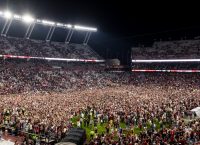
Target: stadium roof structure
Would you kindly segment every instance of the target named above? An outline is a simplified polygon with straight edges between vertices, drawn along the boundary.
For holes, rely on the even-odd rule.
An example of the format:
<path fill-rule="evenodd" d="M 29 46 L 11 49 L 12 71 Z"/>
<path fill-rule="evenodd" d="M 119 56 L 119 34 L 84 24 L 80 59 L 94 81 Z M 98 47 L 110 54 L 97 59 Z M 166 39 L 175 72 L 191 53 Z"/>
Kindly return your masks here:
<path fill-rule="evenodd" d="M 49 29 L 45 39 L 47 42 L 51 41 L 53 35 L 56 28 L 63 28 L 64 30 L 67 29 L 69 30 L 65 40 L 65 43 L 70 43 L 71 39 L 73 35 L 74 31 L 81 31 L 85 32 L 85 36 L 83 42 L 83 44 L 87 45 L 91 36 L 92 33 L 97 32 L 97 28 L 84 26 L 79 25 L 75 25 L 67 24 L 56 22 L 46 20 L 36 19 L 34 18 L 30 15 L 26 14 L 22 16 L 20 15 L 14 14 L 11 12 L 7 10 L 8 11 L 0 11 L 0 17 L 4 18 L 5 20 L 5 22 L 1 31 L 1 36 L 7 36 L 8 32 L 13 21 L 14 20 L 23 22 L 28 24 L 28 27 L 25 34 L 24 33 L 24 38 L 28 39 L 30 38 L 36 24 L 49 26 Z"/>

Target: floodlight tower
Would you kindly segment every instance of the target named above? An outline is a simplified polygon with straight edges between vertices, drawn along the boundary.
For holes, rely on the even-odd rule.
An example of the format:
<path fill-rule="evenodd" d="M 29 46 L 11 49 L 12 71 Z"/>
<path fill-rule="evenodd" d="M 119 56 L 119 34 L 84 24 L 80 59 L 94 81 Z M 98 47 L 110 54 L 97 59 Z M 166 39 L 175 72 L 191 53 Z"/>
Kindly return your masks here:
<path fill-rule="evenodd" d="M 30 38 L 32 33 L 35 26 L 35 22 L 31 23 L 30 23 L 28 27 L 24 36 L 25 39 L 29 39 Z"/>
<path fill-rule="evenodd" d="M 87 45 L 91 36 L 92 32 L 87 32 L 85 38 L 83 42 L 83 45 Z"/>
<path fill-rule="evenodd" d="M 97 28 L 88 27 L 77 25 L 76 25 L 73 27 L 77 30 L 82 31 L 86 31 L 87 32 L 84 39 L 83 44 L 86 45 L 87 45 L 91 36 L 92 32 L 97 32 Z"/>
<path fill-rule="evenodd" d="M 3 27 L 1 31 L 1 35 L 4 36 L 4 34 L 3 34 L 6 27 L 8 23 L 8 19 L 6 19 L 6 20 Z"/>
<path fill-rule="evenodd" d="M 35 28 L 36 23 L 34 22 L 31 26 L 28 33 L 27 32 L 26 39 L 30 39 L 32 33 L 34 28 Z"/>
<path fill-rule="evenodd" d="M 89 32 L 87 32 L 84 39 L 83 44 L 84 45 L 86 45 L 87 37 L 88 39 Z"/>
<path fill-rule="evenodd" d="M 55 26 L 55 22 L 44 20 L 42 20 L 42 24 L 49 26 L 50 26 L 50 28 L 48 32 L 45 40 L 46 42 L 50 42 L 50 41 L 52 37 L 56 27 Z"/>
<path fill-rule="evenodd" d="M 72 28 L 72 25 L 68 24 L 64 26 L 69 29 L 67 36 L 65 40 L 65 43 L 68 44 L 69 44 L 73 35 L 74 31 Z"/>
<path fill-rule="evenodd" d="M 46 38 L 46 41 L 49 42 L 50 42 L 54 33 L 56 26 L 55 25 L 50 27 L 52 28 L 50 29 L 48 34 Z"/>
<path fill-rule="evenodd" d="M 12 13 L 9 11 L 5 11 L 3 14 L 3 15 L 6 20 L 2 30 L 1 33 L 2 36 L 6 36 L 12 23 L 13 18 L 12 17 Z M 4 32 L 5 30 L 5 34 Z"/>
<path fill-rule="evenodd" d="M 22 18 L 23 21 L 28 24 L 28 27 L 24 36 L 24 38 L 29 39 L 35 25 L 35 19 L 33 18 L 29 15 L 24 15 Z"/>
<path fill-rule="evenodd" d="M 49 30 L 45 39 L 45 41 L 48 41 L 48 39 L 52 30 L 52 25 Z"/>

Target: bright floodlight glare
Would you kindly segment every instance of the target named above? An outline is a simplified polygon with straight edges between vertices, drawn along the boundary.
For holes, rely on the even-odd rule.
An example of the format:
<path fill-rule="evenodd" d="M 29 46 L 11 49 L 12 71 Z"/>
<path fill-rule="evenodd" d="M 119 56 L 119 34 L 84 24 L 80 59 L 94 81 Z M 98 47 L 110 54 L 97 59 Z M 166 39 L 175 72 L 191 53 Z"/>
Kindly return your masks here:
<path fill-rule="evenodd" d="M 22 18 L 24 22 L 29 23 L 33 22 L 34 21 L 34 17 L 33 19 L 30 15 L 24 15 Z"/>
<path fill-rule="evenodd" d="M 65 27 L 70 28 L 72 28 L 72 25 L 70 24 L 66 24 Z"/>
<path fill-rule="evenodd" d="M 43 24 L 51 25 L 55 25 L 55 22 L 43 20 L 42 21 Z"/>
<path fill-rule="evenodd" d="M 57 23 L 56 25 L 62 27 L 65 25 L 61 23 Z"/>
<path fill-rule="evenodd" d="M 73 27 L 78 30 L 89 31 L 97 32 L 97 28 L 88 27 L 76 25 Z"/>
<path fill-rule="evenodd" d="M 3 15 L 3 13 L 4 12 L 0 11 L 0 15 Z"/>
<path fill-rule="evenodd" d="M 14 15 L 13 17 L 16 19 L 21 19 L 21 16 L 19 15 Z"/>
<path fill-rule="evenodd" d="M 12 17 L 12 13 L 8 11 L 4 12 L 4 17 L 8 19 L 10 19 Z"/>
<path fill-rule="evenodd" d="M 37 18 L 36 22 L 41 23 L 42 21 L 38 19 Z"/>

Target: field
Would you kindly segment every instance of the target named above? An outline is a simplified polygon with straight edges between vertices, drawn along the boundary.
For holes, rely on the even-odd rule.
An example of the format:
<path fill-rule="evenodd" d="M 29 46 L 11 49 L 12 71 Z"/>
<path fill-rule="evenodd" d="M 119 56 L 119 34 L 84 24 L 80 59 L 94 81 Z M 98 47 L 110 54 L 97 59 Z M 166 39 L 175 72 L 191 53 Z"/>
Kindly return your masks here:
<path fill-rule="evenodd" d="M 120 128 L 122 128 L 123 132 L 124 135 L 131 134 L 135 134 L 139 135 L 141 132 L 145 131 L 145 128 L 144 127 L 140 128 L 138 126 L 132 127 L 128 126 L 123 122 L 120 123 Z M 98 123 L 97 126 L 97 130 L 98 134 L 101 134 L 106 132 L 106 126 L 110 123 L 106 122 L 108 123 L 102 123 L 104 124 Z M 91 127 L 87 127 L 83 125 L 80 127 L 86 130 L 87 137 L 87 141 L 91 140 L 91 131 L 94 131 L 94 125 L 90 126 Z M 154 119 L 155 125 L 156 123 L 156 128 L 155 128 L 158 132 L 161 129 L 162 123 L 161 123 L 156 119 Z M 80 116 L 77 116 L 71 119 L 71 120 L 74 126 L 72 127 L 77 127 L 77 120 L 81 119 L 80 118 Z M 118 132 L 116 128 L 115 129 L 114 134 L 117 141 L 118 137 L 117 134 Z M 153 127 L 149 124 L 147 124 L 146 127 L 147 130 L 152 128 Z M 169 124 L 165 124 L 164 126 L 163 124 L 163 128 L 169 128 L 170 126 Z M 110 132 L 111 134 L 111 131 Z"/>

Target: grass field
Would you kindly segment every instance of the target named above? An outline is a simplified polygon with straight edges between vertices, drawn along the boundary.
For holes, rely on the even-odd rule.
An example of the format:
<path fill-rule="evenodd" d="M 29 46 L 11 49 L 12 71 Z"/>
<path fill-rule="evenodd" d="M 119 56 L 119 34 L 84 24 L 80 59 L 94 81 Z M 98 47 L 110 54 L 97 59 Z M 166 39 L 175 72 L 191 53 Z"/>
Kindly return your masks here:
<path fill-rule="evenodd" d="M 140 128 L 136 126 L 133 128 L 131 128 L 127 127 L 125 123 L 123 121 L 122 123 L 121 121 L 120 126 L 123 130 L 123 134 L 131 134 L 129 133 L 140 134 L 143 130 L 144 132 L 144 128 L 141 128 L 140 130 Z M 109 123 L 104 123 L 102 124 L 97 124 L 97 130 L 98 134 L 101 134 L 106 132 L 106 127 L 108 124 Z M 87 138 L 87 140 L 90 140 L 90 132 L 93 131 L 94 131 L 94 126 L 88 127 L 82 126 L 82 128 L 86 130 Z M 75 128 L 76 126 L 77 128 L 77 119 L 78 121 L 80 117 L 78 116 L 71 119 L 71 120 Z M 157 131 L 161 129 L 161 125 L 156 118 L 155 120 L 154 118 L 155 125 L 156 123 L 156 128 L 155 128 Z M 150 129 L 151 127 L 151 125 L 149 124 L 146 125 L 147 129 Z M 171 126 L 169 125 L 164 125 L 163 127 L 165 128 L 169 128 Z M 117 133 L 116 135 L 116 140 L 117 138 Z"/>

